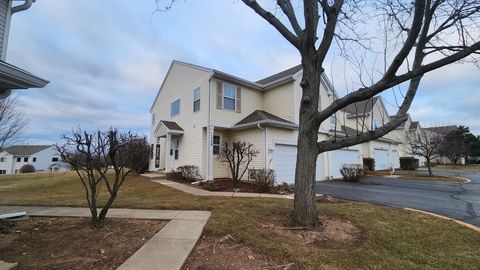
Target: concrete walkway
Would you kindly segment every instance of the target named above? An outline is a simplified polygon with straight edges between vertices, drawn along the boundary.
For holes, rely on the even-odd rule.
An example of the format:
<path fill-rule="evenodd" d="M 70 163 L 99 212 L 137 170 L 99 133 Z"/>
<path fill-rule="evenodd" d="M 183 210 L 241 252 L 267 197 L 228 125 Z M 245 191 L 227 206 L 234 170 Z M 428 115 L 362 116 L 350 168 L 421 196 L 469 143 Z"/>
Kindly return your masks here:
<path fill-rule="evenodd" d="M 131 218 L 171 220 L 164 227 L 117 269 L 123 270 L 138 269 L 147 270 L 152 269 L 180 269 L 190 254 L 200 236 L 207 221 L 210 216 L 210 212 L 206 211 L 161 210 L 125 209 L 113 208 L 109 210 L 107 217 L 112 218 Z M 29 216 L 56 216 L 79 217 L 89 217 L 90 213 L 88 208 L 71 207 L 47 207 L 25 206 L 0 206 L 0 213 L 10 213 L 22 211 L 26 211 Z"/>
<path fill-rule="evenodd" d="M 161 184 L 196 196 L 212 196 L 235 197 L 255 197 L 272 198 L 293 199 L 293 195 L 270 194 L 264 193 L 258 193 L 236 192 L 216 192 L 208 191 L 203 189 L 197 188 L 184 184 L 176 182 L 163 179 L 163 177 L 157 174 L 153 173 L 149 173 L 143 174 L 141 176 L 153 182 Z"/>

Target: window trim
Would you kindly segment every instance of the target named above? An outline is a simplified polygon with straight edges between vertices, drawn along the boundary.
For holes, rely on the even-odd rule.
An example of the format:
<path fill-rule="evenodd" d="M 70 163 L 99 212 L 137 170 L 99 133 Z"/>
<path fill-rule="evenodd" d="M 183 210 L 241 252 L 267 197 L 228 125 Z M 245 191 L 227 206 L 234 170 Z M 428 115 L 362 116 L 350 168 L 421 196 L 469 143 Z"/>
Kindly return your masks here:
<path fill-rule="evenodd" d="M 170 103 L 171 107 L 170 105 L 170 117 L 173 118 L 179 115 L 180 113 L 181 103 L 180 98 L 178 98 L 176 99 Z M 173 114 L 173 104 L 178 101 L 178 112 L 175 114 Z"/>
<path fill-rule="evenodd" d="M 200 87 L 198 87 L 193 90 L 193 111 L 194 113 L 200 111 L 201 109 L 201 92 Z M 198 110 L 195 110 L 195 104 L 198 100 Z M 195 93 L 198 89 L 198 98 L 195 97 Z"/>
<path fill-rule="evenodd" d="M 38 158 L 34 157 L 32 159 L 32 163 L 35 163 L 37 159 Z"/>
<path fill-rule="evenodd" d="M 21 157 L 17 157 L 16 160 L 16 162 L 21 162 L 22 158 Z"/>
<path fill-rule="evenodd" d="M 236 111 L 237 107 L 237 87 L 234 85 L 223 82 L 222 89 L 222 108 L 225 110 Z M 235 97 L 234 98 L 230 97 L 226 97 L 225 94 L 225 86 L 229 86 L 233 88 Z M 229 99 L 233 99 L 234 103 L 234 107 L 233 109 L 227 108 L 225 108 L 225 98 Z"/>
<path fill-rule="evenodd" d="M 222 141 L 221 135 L 217 134 L 214 134 L 212 138 L 212 151 L 213 155 L 219 155 L 220 153 L 220 152 Z M 219 137 L 218 144 L 215 143 L 215 137 Z M 215 153 L 215 147 L 218 146 L 218 153 Z"/>
<path fill-rule="evenodd" d="M 179 158 L 179 151 L 180 139 L 178 138 L 172 138 L 170 141 L 170 156 L 173 156 L 174 160 L 178 160 Z"/>
<path fill-rule="evenodd" d="M 52 162 L 59 162 L 59 158 L 57 157 L 52 157 Z"/>

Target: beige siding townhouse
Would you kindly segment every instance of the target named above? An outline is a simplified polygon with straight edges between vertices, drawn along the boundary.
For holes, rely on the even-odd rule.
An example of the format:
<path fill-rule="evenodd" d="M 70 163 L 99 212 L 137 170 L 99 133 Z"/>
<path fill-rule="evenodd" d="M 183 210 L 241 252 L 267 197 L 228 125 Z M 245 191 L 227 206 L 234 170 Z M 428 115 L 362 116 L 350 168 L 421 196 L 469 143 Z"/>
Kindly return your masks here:
<path fill-rule="evenodd" d="M 249 81 L 223 72 L 178 61 L 173 61 L 160 88 L 150 111 L 152 115 L 151 130 L 151 159 L 149 167 L 151 171 L 162 170 L 171 171 L 182 165 L 195 165 L 199 167 L 203 178 L 208 180 L 229 176 L 227 166 L 219 162 L 218 153 L 223 142 L 246 141 L 254 144 L 259 153 L 250 165 L 250 169 L 275 169 L 278 181 L 293 183 L 294 178 L 298 129 L 298 116 L 301 94 L 300 82 L 302 75 L 302 69 L 300 65 L 255 82 Z M 340 177 L 340 168 L 345 164 L 362 164 L 362 156 L 370 156 L 370 152 L 364 154 L 363 144 L 347 148 L 324 153 L 318 156 L 316 178 L 320 180 Z M 336 136 L 347 136 L 345 129 L 350 130 L 341 119 L 348 118 L 343 111 L 338 113 L 322 124 L 319 130 L 319 141 Z M 320 91 L 320 107 L 325 109 L 337 96 L 327 77 L 322 77 Z M 386 139 L 388 143 L 381 140 L 370 145 L 373 150 L 382 147 L 389 150 L 393 148 L 394 140 Z M 244 178 L 251 176 L 246 174 Z"/>
<path fill-rule="evenodd" d="M 41 88 L 47 85 L 48 81 L 36 76 L 31 73 L 11 64 L 7 63 L 6 59 L 9 33 L 12 16 L 16 13 L 23 11 L 31 7 L 33 0 L 20 0 L 16 1 L 10 0 L 0 0 L 0 99 L 8 97 L 13 89 Z"/>

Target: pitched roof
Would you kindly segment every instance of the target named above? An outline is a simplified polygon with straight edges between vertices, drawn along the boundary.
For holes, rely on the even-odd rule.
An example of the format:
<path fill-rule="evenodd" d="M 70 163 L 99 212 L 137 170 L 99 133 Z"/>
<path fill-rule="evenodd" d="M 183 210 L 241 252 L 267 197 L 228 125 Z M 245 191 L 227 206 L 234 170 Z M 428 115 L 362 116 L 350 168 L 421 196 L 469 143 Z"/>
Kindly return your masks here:
<path fill-rule="evenodd" d="M 367 100 L 366 100 L 353 103 L 343 108 L 344 111 L 348 113 L 356 114 L 364 114 L 368 113 L 372 111 L 374 105 L 375 105 L 379 98 L 379 96 L 376 96 L 372 98 Z"/>
<path fill-rule="evenodd" d="M 2 151 L 5 151 L 15 156 L 28 156 L 34 154 L 50 147 L 52 147 L 52 145 L 15 145 L 6 148 Z"/>
<path fill-rule="evenodd" d="M 170 121 L 165 121 L 163 120 L 159 122 L 163 123 L 168 129 L 172 130 L 176 130 L 183 131 L 183 130 L 176 122 Z"/>
<path fill-rule="evenodd" d="M 412 130 L 417 129 L 419 125 L 419 121 L 413 121 L 415 122 L 411 122 L 410 127 L 409 129 Z"/>
<path fill-rule="evenodd" d="M 448 133 L 457 129 L 457 126 L 455 125 L 451 125 L 447 126 L 442 126 L 434 127 L 425 128 L 423 129 L 427 130 L 434 132 L 443 133 Z"/>
<path fill-rule="evenodd" d="M 287 69 L 273 75 L 267 77 L 257 81 L 255 82 L 262 85 L 266 85 L 268 84 L 276 81 L 286 77 L 293 76 L 293 75 L 303 69 L 301 64 L 288 69 Z"/>
<path fill-rule="evenodd" d="M 292 127 L 297 127 L 295 124 L 282 118 L 264 111 L 262 110 L 256 110 L 233 126 L 233 128 L 237 127 L 241 127 L 258 124 L 274 124 L 287 126 Z"/>

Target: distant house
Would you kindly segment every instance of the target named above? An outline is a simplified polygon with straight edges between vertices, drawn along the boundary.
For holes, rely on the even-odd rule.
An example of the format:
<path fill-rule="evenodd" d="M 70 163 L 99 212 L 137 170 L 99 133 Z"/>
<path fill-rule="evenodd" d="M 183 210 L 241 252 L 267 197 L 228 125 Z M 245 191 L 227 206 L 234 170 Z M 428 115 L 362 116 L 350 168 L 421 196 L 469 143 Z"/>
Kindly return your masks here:
<path fill-rule="evenodd" d="M 0 3 L 0 99 L 7 98 L 10 94 L 11 90 L 16 89 L 41 88 L 48 84 L 47 80 L 38 77 L 27 71 L 6 62 L 6 56 L 8 40 L 11 18 L 13 14 L 29 9 L 34 1 L 32 0 L 17 1 L 7 0 L 1 0 Z M 14 1 L 15 3 L 22 2 L 21 4 L 13 6 Z"/>
<path fill-rule="evenodd" d="M 0 152 L 0 174 L 15 174 L 19 173 L 21 167 L 27 164 L 33 165 L 38 172 L 68 171 L 69 169 L 61 160 L 54 146 L 50 145 L 18 145 L 14 146 L 11 146 L 4 149 Z"/>

